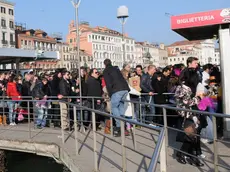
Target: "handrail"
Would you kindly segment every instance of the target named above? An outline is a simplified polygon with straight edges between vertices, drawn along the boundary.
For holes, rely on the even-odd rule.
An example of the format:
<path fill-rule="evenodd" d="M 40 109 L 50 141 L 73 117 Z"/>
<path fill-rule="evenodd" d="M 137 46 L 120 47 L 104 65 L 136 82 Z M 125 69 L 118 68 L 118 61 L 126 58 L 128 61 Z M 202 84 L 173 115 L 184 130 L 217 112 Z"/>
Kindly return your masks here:
<path fill-rule="evenodd" d="M 162 128 L 158 138 L 156 146 L 151 160 L 148 170 L 148 172 L 152 172 L 157 170 L 156 169 L 160 153 L 161 147 L 162 149 L 163 142 L 165 138 L 164 139 L 165 135 L 165 130 L 166 129 Z M 162 163 L 161 161 L 160 163 Z"/>
<path fill-rule="evenodd" d="M 213 116 L 226 118 L 230 118 L 230 114 L 214 113 L 212 113 L 204 111 L 194 110 L 179 108 L 166 105 L 152 104 L 144 102 L 137 101 L 133 101 L 125 100 L 125 102 L 129 102 L 131 103 L 144 105 L 148 106 L 150 105 L 155 107 L 168 109 L 172 110 L 179 111 L 191 112 L 197 114 L 211 115 Z M 81 97 L 77 96 L 68 96 L 63 98 L 78 98 L 87 99 L 85 98 L 90 99 L 104 99 L 101 97 L 92 97 L 88 96 L 90 97 L 84 96 Z M 48 102 L 59 101 L 63 101 L 59 99 L 57 100 L 47 100 Z M 3 100 L 8 101 L 13 101 L 15 100 L 5 99 Z M 6 98 L 7 97 L 1 96 L 0 95 L 0 99 L 2 97 Z M 56 97 L 47 97 L 50 98 L 58 98 Z M 17 101 L 21 102 L 19 101 L 25 101 L 23 100 L 17 100 Z M 25 97 L 26 98 L 33 98 L 28 96 L 29 97 Z M 81 108 L 85 108 L 83 105 Z M 26 100 L 29 101 L 34 101 L 32 100 Z M 38 101 L 42 101 L 40 100 L 35 100 Z M 25 98 L 23 97 L 21 97 L 21 98 Z"/>

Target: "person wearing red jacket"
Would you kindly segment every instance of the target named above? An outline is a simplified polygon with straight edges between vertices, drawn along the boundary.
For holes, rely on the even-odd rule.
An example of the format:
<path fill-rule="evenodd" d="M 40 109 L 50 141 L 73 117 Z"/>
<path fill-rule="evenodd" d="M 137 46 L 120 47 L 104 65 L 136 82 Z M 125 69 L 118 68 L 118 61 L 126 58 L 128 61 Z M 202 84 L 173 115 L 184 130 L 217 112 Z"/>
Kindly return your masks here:
<path fill-rule="evenodd" d="M 18 104 L 17 100 L 21 100 L 21 96 L 18 90 L 17 89 L 17 77 L 16 79 L 15 75 L 11 75 L 13 76 L 10 76 L 9 81 L 7 84 L 7 91 L 6 89 L 7 96 L 13 101 L 8 101 L 7 103 L 9 110 L 9 117 L 10 125 L 16 125 L 15 121 L 16 115 L 16 111 Z"/>

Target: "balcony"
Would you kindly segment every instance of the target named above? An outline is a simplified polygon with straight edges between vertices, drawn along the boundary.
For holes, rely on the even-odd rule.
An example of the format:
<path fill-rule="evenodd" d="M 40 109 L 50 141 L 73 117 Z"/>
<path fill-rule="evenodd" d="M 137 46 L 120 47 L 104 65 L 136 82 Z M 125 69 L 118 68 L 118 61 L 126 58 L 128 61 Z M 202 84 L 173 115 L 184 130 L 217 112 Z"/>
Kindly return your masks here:
<path fill-rule="evenodd" d="M 8 41 L 6 40 L 2 40 L 2 44 L 5 45 L 9 44 L 8 43 Z"/>
<path fill-rule="evenodd" d="M 2 25 L 2 27 L 1 25 L 2 29 L 7 29 L 6 25 Z"/>
<path fill-rule="evenodd" d="M 15 41 L 10 41 L 10 45 L 15 45 L 16 44 Z"/>

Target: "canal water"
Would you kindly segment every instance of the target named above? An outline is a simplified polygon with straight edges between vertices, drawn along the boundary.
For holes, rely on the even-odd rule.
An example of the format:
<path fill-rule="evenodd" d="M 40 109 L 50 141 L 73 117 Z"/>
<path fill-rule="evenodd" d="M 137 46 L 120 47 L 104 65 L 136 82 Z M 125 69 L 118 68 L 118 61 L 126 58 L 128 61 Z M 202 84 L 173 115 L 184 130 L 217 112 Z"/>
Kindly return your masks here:
<path fill-rule="evenodd" d="M 61 164 L 56 163 L 52 158 L 49 158 L 35 155 L 35 154 L 22 153 L 20 152 L 6 151 L 6 164 L 5 166 L 7 170 L 7 172 L 71 172 L 66 167 Z"/>

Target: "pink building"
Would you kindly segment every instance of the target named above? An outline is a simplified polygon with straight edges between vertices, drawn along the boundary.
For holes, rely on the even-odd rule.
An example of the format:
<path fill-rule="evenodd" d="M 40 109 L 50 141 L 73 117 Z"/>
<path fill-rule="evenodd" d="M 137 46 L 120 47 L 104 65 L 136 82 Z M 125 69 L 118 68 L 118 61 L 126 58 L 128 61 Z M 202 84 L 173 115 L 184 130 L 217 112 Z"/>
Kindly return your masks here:
<path fill-rule="evenodd" d="M 103 62 L 105 58 L 108 58 L 112 60 L 114 66 L 115 65 L 120 67 L 122 66 L 124 61 L 126 62 L 135 61 L 134 59 L 135 53 L 135 43 L 134 39 L 130 38 L 129 39 L 127 35 L 125 35 L 125 57 L 123 57 L 122 38 L 122 34 L 116 31 L 109 29 L 106 27 L 101 27 L 99 26 L 95 27 L 91 27 L 88 22 L 82 22 L 79 27 L 80 41 L 80 49 L 84 51 L 86 53 L 93 57 L 93 62 L 92 67 L 98 68 L 102 68 L 104 67 Z M 73 46 L 74 47 L 76 47 L 77 43 L 76 36 L 76 28 L 73 20 L 69 25 L 69 31 L 68 33 L 66 42 Z"/>

